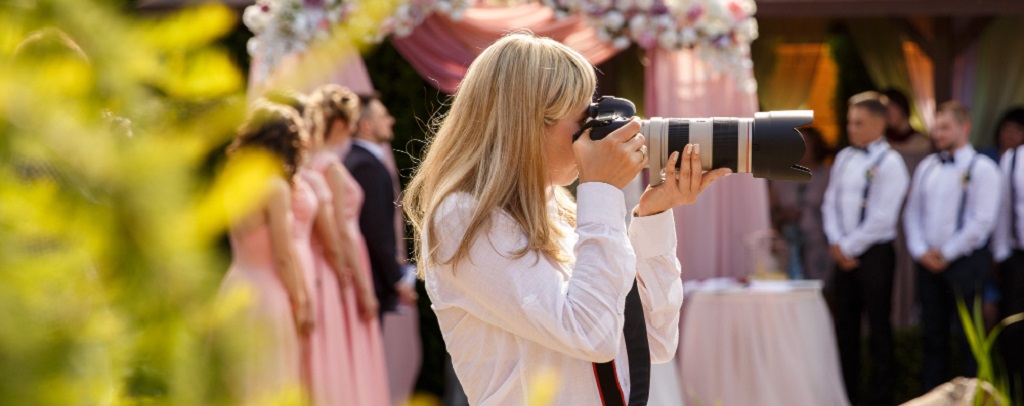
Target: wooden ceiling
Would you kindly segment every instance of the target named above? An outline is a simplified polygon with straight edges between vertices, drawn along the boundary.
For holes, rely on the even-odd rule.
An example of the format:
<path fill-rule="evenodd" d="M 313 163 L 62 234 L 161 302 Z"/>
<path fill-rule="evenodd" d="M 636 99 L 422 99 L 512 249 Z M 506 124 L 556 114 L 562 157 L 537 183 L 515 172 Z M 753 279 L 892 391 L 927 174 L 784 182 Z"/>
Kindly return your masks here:
<path fill-rule="evenodd" d="M 927 16 L 970 17 L 995 16 L 1011 14 L 1024 14 L 1024 0 L 756 0 L 757 8 L 756 17 L 832 17 L 847 18 L 851 17 L 910 16 Z"/>

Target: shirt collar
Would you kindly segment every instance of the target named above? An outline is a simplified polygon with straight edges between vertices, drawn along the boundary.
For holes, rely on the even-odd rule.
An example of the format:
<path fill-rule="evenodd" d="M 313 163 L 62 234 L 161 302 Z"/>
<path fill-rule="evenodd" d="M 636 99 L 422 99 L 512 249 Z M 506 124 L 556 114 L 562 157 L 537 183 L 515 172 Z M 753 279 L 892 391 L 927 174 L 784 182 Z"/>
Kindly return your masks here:
<path fill-rule="evenodd" d="M 951 154 L 946 151 L 941 151 L 937 153 L 939 160 L 944 164 L 949 164 L 957 166 L 963 166 L 964 163 L 970 162 L 976 153 L 972 145 L 966 143 L 966 145 L 958 149 Z"/>
<path fill-rule="evenodd" d="M 855 150 L 870 154 L 880 149 L 888 149 L 889 145 L 885 138 L 886 137 L 881 137 L 876 140 L 870 143 L 865 147 L 859 147 L 851 145 Z"/>
<path fill-rule="evenodd" d="M 371 142 L 367 140 L 357 138 L 353 140 L 354 144 L 362 147 L 366 149 L 379 160 L 383 162 L 385 161 L 385 152 L 382 146 L 378 144 Z"/>
<path fill-rule="evenodd" d="M 975 150 L 971 144 L 967 144 L 962 147 L 956 150 L 953 154 L 954 160 L 957 164 L 970 162 L 970 161 L 976 153 Z"/>

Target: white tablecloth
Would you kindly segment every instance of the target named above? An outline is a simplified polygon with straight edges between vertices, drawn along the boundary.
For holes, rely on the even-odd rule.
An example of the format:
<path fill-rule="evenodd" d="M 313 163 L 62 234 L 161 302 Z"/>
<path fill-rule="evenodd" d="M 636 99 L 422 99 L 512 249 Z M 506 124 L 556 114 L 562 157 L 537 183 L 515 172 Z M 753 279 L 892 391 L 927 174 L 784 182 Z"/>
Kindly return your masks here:
<path fill-rule="evenodd" d="M 709 288 L 692 288 L 687 291 L 683 312 L 679 355 L 676 360 L 681 370 L 681 390 L 688 405 L 746 405 L 823 406 L 848 404 L 843 387 L 832 321 L 820 291 L 820 284 L 793 284 L 766 282 L 753 287 Z"/>

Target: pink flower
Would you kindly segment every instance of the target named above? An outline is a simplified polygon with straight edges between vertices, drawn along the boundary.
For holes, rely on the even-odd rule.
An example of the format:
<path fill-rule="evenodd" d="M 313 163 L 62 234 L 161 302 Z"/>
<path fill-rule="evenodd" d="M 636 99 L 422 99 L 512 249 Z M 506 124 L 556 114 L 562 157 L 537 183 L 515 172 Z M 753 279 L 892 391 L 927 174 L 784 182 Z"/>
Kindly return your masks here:
<path fill-rule="evenodd" d="M 657 39 L 650 31 L 644 30 L 646 31 L 641 32 L 637 39 L 637 43 L 643 48 L 647 49 L 654 48 L 657 44 Z"/>
<path fill-rule="evenodd" d="M 730 1 L 727 6 L 729 11 L 737 18 L 743 17 L 743 8 L 738 2 L 734 1 Z"/>
<path fill-rule="evenodd" d="M 703 15 L 704 11 L 702 5 L 695 5 L 690 8 L 687 13 L 687 17 L 691 22 L 699 19 Z"/>

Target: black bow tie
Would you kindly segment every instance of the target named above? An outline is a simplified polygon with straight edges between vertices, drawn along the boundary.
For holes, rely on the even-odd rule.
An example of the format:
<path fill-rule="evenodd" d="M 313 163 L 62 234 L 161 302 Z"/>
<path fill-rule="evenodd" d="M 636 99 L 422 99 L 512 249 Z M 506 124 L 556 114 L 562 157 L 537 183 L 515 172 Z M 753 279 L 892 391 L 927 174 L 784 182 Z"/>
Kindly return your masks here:
<path fill-rule="evenodd" d="M 938 155 L 942 164 L 946 165 L 947 164 L 953 164 L 955 163 L 955 159 L 953 155 L 946 152 L 942 152 Z"/>

